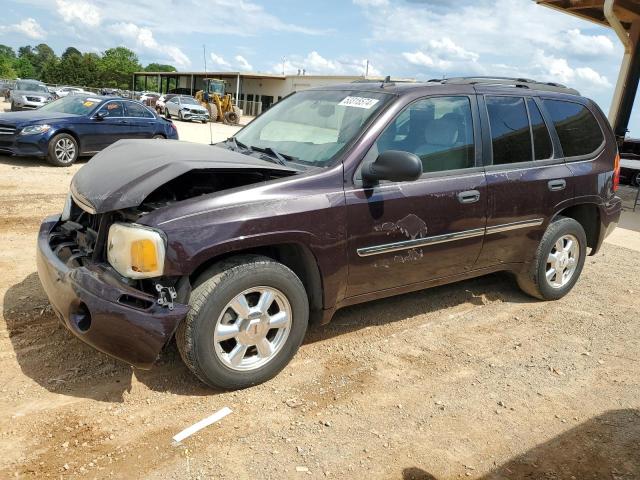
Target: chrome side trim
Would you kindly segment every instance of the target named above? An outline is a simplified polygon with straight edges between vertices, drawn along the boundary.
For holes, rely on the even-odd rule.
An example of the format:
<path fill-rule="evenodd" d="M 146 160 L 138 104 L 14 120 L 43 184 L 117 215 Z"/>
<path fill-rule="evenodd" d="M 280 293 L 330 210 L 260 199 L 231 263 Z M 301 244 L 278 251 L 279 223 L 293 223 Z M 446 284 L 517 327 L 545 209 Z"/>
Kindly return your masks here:
<path fill-rule="evenodd" d="M 528 220 L 515 222 L 511 223 L 492 226 L 486 228 L 486 233 L 489 234 L 504 232 L 519 229 L 539 226 L 543 224 L 544 220 L 545 219 L 539 218 L 538 219 Z"/>
<path fill-rule="evenodd" d="M 483 236 L 485 232 L 484 228 L 475 229 L 424 238 L 415 239 L 368 247 L 359 248 L 357 251 L 358 256 L 363 257 L 399 251 L 414 248 L 449 242 L 474 237 Z"/>
<path fill-rule="evenodd" d="M 361 248 L 357 249 L 357 253 L 359 257 L 364 257 L 381 254 L 438 244 L 469 238 L 472 238 L 489 234 L 504 232 L 524 228 L 528 228 L 543 225 L 544 219 L 543 218 L 521 221 L 493 226 L 486 228 L 481 228 L 468 230 L 435 236 L 409 240 Z"/>

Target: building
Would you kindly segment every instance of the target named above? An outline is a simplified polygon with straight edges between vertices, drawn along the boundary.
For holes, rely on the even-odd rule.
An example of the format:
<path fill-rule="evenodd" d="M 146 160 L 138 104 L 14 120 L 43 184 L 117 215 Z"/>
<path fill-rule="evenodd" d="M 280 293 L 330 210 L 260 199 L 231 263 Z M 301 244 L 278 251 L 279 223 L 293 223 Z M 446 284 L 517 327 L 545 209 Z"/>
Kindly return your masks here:
<path fill-rule="evenodd" d="M 137 90 L 146 90 L 167 93 L 173 92 L 192 95 L 203 88 L 205 78 L 212 78 L 224 80 L 226 84 L 226 91 L 231 94 L 236 102 L 247 115 L 257 115 L 285 96 L 295 91 L 321 86 L 365 80 L 364 76 L 348 76 L 308 75 L 304 74 L 294 75 L 285 75 L 262 73 L 228 72 L 137 72 L 133 76 L 133 84 Z M 383 77 L 366 77 L 367 80 L 383 80 Z M 402 81 L 415 81 L 409 78 Z"/>

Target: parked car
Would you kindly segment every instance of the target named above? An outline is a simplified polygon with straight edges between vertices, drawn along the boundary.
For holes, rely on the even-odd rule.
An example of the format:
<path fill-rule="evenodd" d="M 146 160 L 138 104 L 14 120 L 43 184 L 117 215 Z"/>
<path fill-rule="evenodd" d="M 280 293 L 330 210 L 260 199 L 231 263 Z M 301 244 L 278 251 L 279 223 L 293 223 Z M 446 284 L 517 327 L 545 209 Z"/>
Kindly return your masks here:
<path fill-rule="evenodd" d="M 169 119 L 175 116 L 182 121 L 199 121 L 206 123 L 209 119 L 209 111 L 199 103 L 194 97 L 183 95 L 177 95 L 166 101 L 164 111 L 165 117 Z"/>
<path fill-rule="evenodd" d="M 178 94 L 163 94 L 163 95 L 159 97 L 155 104 L 155 109 L 158 114 L 163 114 L 165 110 L 165 102 L 176 96 Z"/>
<path fill-rule="evenodd" d="M 621 163 L 621 180 L 626 182 L 633 186 L 637 186 L 640 187 L 640 139 L 625 139 L 620 149 Z"/>
<path fill-rule="evenodd" d="M 38 108 L 53 100 L 53 96 L 49 91 L 46 85 L 36 80 L 17 80 L 15 87 L 10 92 L 11 111 L 34 109 Z"/>
<path fill-rule="evenodd" d="M 177 131 L 172 122 L 158 116 L 151 110 L 138 102 L 115 98 L 78 94 L 65 97 L 43 106 L 36 111 L 7 113 L 0 114 L 0 153 L 21 156 L 33 156 L 44 157 L 54 166 L 68 166 L 74 163 L 79 156 L 94 154 L 120 139 L 135 138 L 158 138 L 178 139 Z"/>
<path fill-rule="evenodd" d="M 149 101 L 153 102 L 159 98 L 160 94 L 152 92 L 145 92 L 140 95 L 139 100 L 142 103 L 148 106 L 154 106 L 149 104 Z"/>
<path fill-rule="evenodd" d="M 55 93 L 56 97 L 61 98 L 65 97 L 69 95 L 89 93 L 91 92 L 86 92 L 82 89 L 77 87 L 63 87 L 56 90 L 55 89 Z"/>
<path fill-rule="evenodd" d="M 555 300 L 567 294 L 578 280 L 587 254 L 594 255 L 618 222 L 622 202 L 616 194 L 619 172 L 616 141 L 606 118 L 594 102 L 565 87 L 519 80 L 451 79 L 423 84 L 348 84 L 300 91 L 280 101 L 225 142 L 212 146 L 185 143 L 122 141 L 103 151 L 75 174 L 63 213 L 44 220 L 38 238 L 38 272 L 46 293 L 62 321 L 78 338 L 99 350 L 141 368 L 149 368 L 174 334 L 185 365 L 202 381 L 214 387 L 241 388 L 268 380 L 285 367 L 299 348 L 310 320 L 328 323 L 337 308 L 504 270 L 514 273 L 521 288 L 536 299 Z"/>

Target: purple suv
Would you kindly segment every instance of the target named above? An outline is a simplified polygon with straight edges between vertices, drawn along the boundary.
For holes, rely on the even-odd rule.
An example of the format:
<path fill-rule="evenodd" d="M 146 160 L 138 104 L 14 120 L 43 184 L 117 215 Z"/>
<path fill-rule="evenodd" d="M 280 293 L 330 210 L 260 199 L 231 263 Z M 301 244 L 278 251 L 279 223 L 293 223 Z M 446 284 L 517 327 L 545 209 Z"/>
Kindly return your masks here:
<path fill-rule="evenodd" d="M 416 84 L 355 83 L 303 91 L 283 99 L 228 140 L 214 146 L 159 140 L 123 140 L 99 153 L 75 175 L 63 213 L 44 220 L 38 238 L 38 268 L 41 281 L 60 319 L 76 336 L 97 349 L 141 368 L 150 368 L 164 345 L 174 336 L 185 363 L 207 385 L 238 389 L 268 380 L 286 366 L 301 344 L 309 321 L 328 322 L 340 307 L 505 270 L 513 272 L 522 290 L 536 298 L 553 301 L 567 294 L 578 280 L 587 254 L 594 255 L 617 223 L 622 205 L 616 194 L 619 172 L 616 141 L 606 118 L 594 103 L 563 86 L 520 79 L 462 78 Z"/>

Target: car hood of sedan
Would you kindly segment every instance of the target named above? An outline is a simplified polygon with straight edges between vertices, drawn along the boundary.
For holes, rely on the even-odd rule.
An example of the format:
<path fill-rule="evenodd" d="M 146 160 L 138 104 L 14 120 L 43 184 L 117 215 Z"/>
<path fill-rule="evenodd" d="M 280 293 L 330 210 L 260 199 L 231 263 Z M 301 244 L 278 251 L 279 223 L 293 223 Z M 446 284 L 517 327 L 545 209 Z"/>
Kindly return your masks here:
<path fill-rule="evenodd" d="M 60 119 L 73 117 L 77 118 L 78 115 L 55 112 L 50 112 L 42 111 L 38 110 L 31 110 L 15 112 L 0 113 L 0 123 L 6 125 L 8 124 L 16 126 L 33 123 L 37 123 Z"/>
<path fill-rule="evenodd" d="M 187 172 L 198 169 L 286 171 L 293 172 L 297 170 L 258 158 L 215 146 L 168 140 L 121 140 L 96 155 L 76 173 L 72 180 L 71 191 L 75 201 L 84 209 L 96 213 L 101 213 L 140 205 L 150 193 L 171 180 Z"/>

